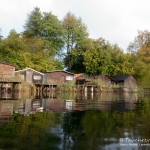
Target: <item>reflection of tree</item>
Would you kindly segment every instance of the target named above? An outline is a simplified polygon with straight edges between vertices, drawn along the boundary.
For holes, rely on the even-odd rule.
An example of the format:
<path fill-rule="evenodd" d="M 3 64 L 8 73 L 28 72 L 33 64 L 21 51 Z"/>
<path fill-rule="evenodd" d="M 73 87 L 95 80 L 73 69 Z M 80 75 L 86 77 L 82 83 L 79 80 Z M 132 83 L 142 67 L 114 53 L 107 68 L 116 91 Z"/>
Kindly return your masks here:
<path fill-rule="evenodd" d="M 10 148 L 16 148 L 16 147 L 20 149 L 30 149 L 32 145 L 32 149 L 36 149 L 42 146 L 43 148 L 46 147 L 47 144 L 45 143 L 50 143 L 47 145 L 51 145 L 49 144 L 52 143 L 51 146 L 52 148 L 59 141 L 58 137 L 54 137 L 56 136 L 50 134 L 47 129 L 54 126 L 59 122 L 59 114 L 55 114 L 55 117 L 54 114 L 51 112 L 42 112 L 44 113 L 39 113 L 33 114 L 29 116 L 25 116 L 17 114 L 14 115 L 12 119 L 13 119 L 13 122 L 9 123 L 2 124 L 0 127 L 0 137 L 7 140 L 4 141 L 6 142 L 0 143 L 0 145 L 4 147 L 7 145 L 9 146 L 10 144 Z M 13 141 L 9 139 L 14 139 Z M 49 142 L 47 141 L 51 140 L 51 142 Z M 7 142 L 7 141 L 10 143 L 9 145 Z M 19 139 L 19 144 L 17 144 L 18 142 Z"/>
<path fill-rule="evenodd" d="M 138 134 L 142 135 L 140 136 L 148 139 L 150 138 L 150 121 L 149 123 L 150 115 L 150 98 L 148 97 L 146 97 L 143 101 L 143 97 L 141 100 L 139 100 L 136 106 L 135 115 L 135 117 L 137 121 L 136 126 Z"/>
<path fill-rule="evenodd" d="M 68 112 L 64 113 L 63 118 L 63 122 L 62 126 L 63 130 L 63 148 L 66 149 L 71 149 L 72 145 L 72 141 L 73 143 L 80 140 L 81 137 L 82 139 L 82 131 L 80 122 L 81 122 L 82 117 L 84 113 L 85 112 L 74 111 L 72 112 Z M 76 147 L 75 149 L 77 149 Z"/>
<path fill-rule="evenodd" d="M 125 111 L 115 110 L 105 110 L 101 111 L 97 109 L 82 111 L 73 111 L 64 113 L 62 122 L 61 118 L 60 113 L 44 112 L 33 114 L 26 116 L 18 114 L 14 114 L 10 120 L 13 122 L 6 122 L 0 124 L 0 148 L 5 149 L 5 148 L 18 149 L 30 149 L 32 145 L 32 150 L 40 149 L 44 150 L 49 149 L 58 149 L 61 143 L 62 149 L 72 149 L 82 150 L 86 149 L 90 150 L 97 149 L 101 149 L 106 145 L 119 141 L 117 139 L 126 137 L 125 132 L 127 132 L 129 138 L 133 138 L 135 139 L 139 137 L 142 138 L 149 139 L 150 131 L 150 124 L 149 120 L 150 116 L 150 98 L 146 97 L 148 98 L 143 99 L 143 98 L 135 103 L 135 110 L 130 111 L 126 108 Z M 57 131 L 60 127 L 61 122 L 63 130 Z M 55 129 L 55 133 L 52 132 L 52 129 Z"/>
<path fill-rule="evenodd" d="M 80 122 L 81 122 L 82 117 L 84 113 L 84 112 L 75 111 L 73 112 L 68 112 L 64 114 L 63 122 L 63 126 L 64 134 L 67 136 L 65 137 L 69 136 L 73 136 L 71 137 L 77 138 L 81 136 L 82 135 L 81 131 L 82 131 Z M 77 139 L 73 139 L 75 140 Z"/>
<path fill-rule="evenodd" d="M 150 127 L 150 122 L 148 121 L 150 117 L 150 111 L 149 113 L 150 107 L 150 99 L 139 101 L 135 104 L 137 108 L 133 111 L 118 111 L 114 110 L 110 111 L 103 111 L 89 110 L 82 112 L 78 112 L 74 111 L 69 113 L 64 116 L 64 122 L 63 127 L 65 134 L 66 135 L 74 140 L 76 149 L 95 149 L 101 145 L 101 146 L 107 144 L 118 142 L 119 137 L 120 138 L 124 138 L 126 137 L 125 132 L 127 132 L 129 138 L 133 138 L 136 139 L 140 137 L 141 138 L 145 138 L 149 139 Z M 114 141 L 111 140 L 114 139 Z"/>

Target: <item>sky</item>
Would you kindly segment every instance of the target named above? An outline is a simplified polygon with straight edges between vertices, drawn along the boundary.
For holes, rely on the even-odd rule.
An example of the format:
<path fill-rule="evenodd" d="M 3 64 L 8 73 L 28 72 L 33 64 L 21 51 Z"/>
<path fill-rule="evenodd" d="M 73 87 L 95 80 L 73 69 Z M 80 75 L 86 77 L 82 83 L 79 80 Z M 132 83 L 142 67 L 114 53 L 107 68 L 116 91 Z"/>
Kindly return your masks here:
<path fill-rule="evenodd" d="M 15 29 L 19 33 L 23 31 L 26 20 L 27 22 L 27 17 L 34 9 L 34 7 L 39 7 L 42 12 L 52 12 L 52 14 L 57 16 L 61 21 L 68 11 L 72 12 L 77 18 L 79 17 L 82 19 L 83 23 L 87 25 L 88 30 L 90 38 L 97 39 L 101 37 L 108 41 L 112 44 L 116 44 L 125 51 L 127 48 L 130 42 L 133 42 L 134 38 L 138 35 L 138 31 L 150 30 L 150 10 L 149 8 L 150 4 L 150 0 L 0 0 L 0 24 L 1 34 L 5 37 L 7 37 L 11 29 Z"/>

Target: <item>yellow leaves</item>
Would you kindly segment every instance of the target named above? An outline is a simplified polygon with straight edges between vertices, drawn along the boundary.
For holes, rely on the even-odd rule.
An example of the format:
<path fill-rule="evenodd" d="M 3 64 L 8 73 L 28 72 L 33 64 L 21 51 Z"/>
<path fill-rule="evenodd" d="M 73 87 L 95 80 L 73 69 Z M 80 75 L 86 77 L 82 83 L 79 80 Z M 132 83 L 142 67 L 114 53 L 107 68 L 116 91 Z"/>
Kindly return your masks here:
<path fill-rule="evenodd" d="M 142 55 L 144 61 L 149 63 L 150 61 L 150 46 L 146 45 L 144 46 L 139 50 L 139 54 Z"/>

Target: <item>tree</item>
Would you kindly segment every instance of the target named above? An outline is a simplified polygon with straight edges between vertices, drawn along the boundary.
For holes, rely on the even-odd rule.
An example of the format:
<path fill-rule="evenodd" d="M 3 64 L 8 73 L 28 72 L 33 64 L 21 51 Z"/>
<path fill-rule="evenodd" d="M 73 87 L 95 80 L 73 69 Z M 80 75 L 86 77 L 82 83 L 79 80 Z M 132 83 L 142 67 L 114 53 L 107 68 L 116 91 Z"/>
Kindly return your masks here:
<path fill-rule="evenodd" d="M 106 39 L 100 38 L 96 40 L 93 40 L 91 48 L 84 53 L 84 63 L 83 63 L 85 66 L 86 70 L 88 74 L 96 75 L 103 74 L 107 74 L 107 75 L 111 74 L 112 66 L 113 68 L 112 63 L 112 54 L 111 54 L 113 50 L 113 48 L 110 43 L 105 40 Z"/>
<path fill-rule="evenodd" d="M 131 74 L 135 73 L 135 68 L 134 70 L 132 60 L 130 54 L 126 54 L 116 45 L 111 45 L 109 42 L 102 38 L 100 38 L 96 40 L 93 40 L 91 48 L 84 53 L 84 60 L 83 64 L 85 65 L 86 71 L 88 74 L 95 75 L 103 74 L 110 75 L 127 74 Z"/>
<path fill-rule="evenodd" d="M 133 42 L 131 42 L 128 48 L 128 51 L 132 53 L 137 53 L 137 54 L 142 56 L 144 61 L 148 63 L 150 62 L 150 32 L 146 30 L 147 31 L 139 31 L 137 36 L 135 38 Z"/>
<path fill-rule="evenodd" d="M 48 71 L 56 69 L 62 69 L 62 63 L 60 61 L 56 61 L 54 55 L 55 57 L 55 53 L 51 48 L 48 41 L 46 40 L 44 40 L 40 37 L 24 37 L 24 41 L 26 46 L 26 52 L 24 53 L 24 57 L 22 54 L 23 59 L 26 60 L 26 55 L 31 54 L 28 57 L 31 63 L 28 64 L 30 67 L 40 71 Z"/>
<path fill-rule="evenodd" d="M 92 74 L 93 75 L 104 74 L 108 74 L 108 68 L 110 67 L 111 63 L 110 64 L 111 58 L 109 52 L 106 50 L 102 48 L 104 47 L 96 47 L 98 48 L 94 47 L 96 48 L 89 50 L 86 52 L 85 51 L 84 63 L 86 67 L 88 73 Z"/>
<path fill-rule="evenodd" d="M 85 38 L 85 40 L 84 38 L 80 44 L 80 47 L 76 48 L 73 48 L 70 52 L 64 59 L 65 64 L 68 64 L 65 66 L 68 66 L 68 70 L 70 69 L 72 72 L 77 73 L 86 72 L 86 69 L 84 63 L 83 65 L 84 61 L 84 54 L 87 50 L 92 49 L 92 39 L 88 38 Z"/>
<path fill-rule="evenodd" d="M 150 32 L 146 30 L 144 31 L 139 31 L 137 36 L 135 38 L 133 42 L 131 42 L 128 48 L 128 52 L 130 52 L 132 57 L 131 56 L 132 60 L 131 60 L 134 70 L 134 74 L 137 78 L 139 82 L 142 86 L 146 86 L 150 84 L 149 76 L 150 72 L 149 73 L 150 61 Z"/>
<path fill-rule="evenodd" d="M 112 46 L 111 55 L 111 60 L 112 64 L 110 70 L 110 75 L 126 74 L 130 74 L 135 75 L 135 72 L 134 63 L 138 60 L 134 58 L 133 57 L 132 55 L 128 53 L 124 53 L 117 45 L 113 45 L 115 46 Z"/>
<path fill-rule="evenodd" d="M 45 39 L 50 42 L 51 47 L 55 52 L 56 50 L 56 53 L 61 50 L 64 44 L 63 39 L 64 31 L 60 21 L 59 22 L 58 18 L 51 13 L 44 12 L 43 15 L 42 24 L 42 28 L 41 33 L 42 31 L 42 37 Z"/>
<path fill-rule="evenodd" d="M 25 48 L 25 46 L 23 42 L 22 38 L 20 38 L 20 34 L 18 34 L 15 30 L 11 30 L 8 36 L 8 38 L 4 39 L 1 44 L 1 60 L 2 62 L 6 62 L 14 64 L 17 64 L 15 65 L 19 64 L 18 60 L 19 60 L 20 57 L 19 57 L 22 52 Z"/>
<path fill-rule="evenodd" d="M 25 34 L 31 37 L 32 35 L 32 37 L 35 36 L 41 36 L 41 30 L 42 26 L 41 28 L 42 22 L 42 14 L 40 10 L 40 8 L 36 7 L 35 7 L 33 11 L 28 15 L 28 18 L 24 27 L 25 29 Z"/>
<path fill-rule="evenodd" d="M 62 23 L 65 31 L 64 40 L 66 53 L 65 51 L 65 64 L 69 71 L 71 71 L 73 67 L 71 66 L 74 65 L 74 53 L 76 50 L 76 57 L 79 57 L 76 59 L 80 59 L 83 57 L 81 56 L 83 51 L 82 47 L 81 49 L 82 44 L 88 36 L 87 28 L 85 24 L 82 22 L 81 18 L 77 18 L 75 15 L 70 12 L 68 12 L 64 18 Z"/>
<path fill-rule="evenodd" d="M 52 53 L 50 56 L 49 50 L 45 49 L 48 48 L 48 47 L 44 40 L 43 40 L 39 37 L 27 37 L 17 33 L 15 30 L 12 30 L 9 34 L 9 36 L 1 42 L 0 47 L 0 60 L 1 62 L 5 62 L 13 64 L 16 66 L 16 69 L 22 69 L 26 67 L 30 67 L 39 71 L 47 71 L 51 70 L 58 69 L 62 68 L 62 63 L 54 59 L 54 55 Z"/>
<path fill-rule="evenodd" d="M 1 42 L 3 35 L 2 37 L 1 31 L 1 27 L 0 30 L 0 42 Z"/>
<path fill-rule="evenodd" d="M 42 38 L 45 42 L 49 42 L 49 44 L 51 52 L 53 51 L 53 54 L 58 54 L 58 52 L 62 49 L 63 45 L 63 28 L 60 21 L 59 21 L 57 17 L 52 14 L 51 12 L 45 12 L 41 13 L 39 8 L 36 7 L 31 13 L 28 17 L 28 19 L 25 25 L 25 30 L 24 35 L 28 37 L 38 37 Z"/>

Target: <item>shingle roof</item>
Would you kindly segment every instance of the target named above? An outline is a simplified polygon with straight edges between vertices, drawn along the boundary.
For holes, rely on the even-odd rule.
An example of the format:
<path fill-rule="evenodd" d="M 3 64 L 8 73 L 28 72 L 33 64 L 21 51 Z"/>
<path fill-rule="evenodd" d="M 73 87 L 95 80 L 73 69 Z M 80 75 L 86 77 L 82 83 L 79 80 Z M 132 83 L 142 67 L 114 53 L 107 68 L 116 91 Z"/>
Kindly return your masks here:
<path fill-rule="evenodd" d="M 51 71 L 43 72 L 44 73 L 48 73 L 59 72 L 63 72 L 73 75 L 75 74 L 67 71 L 61 70 L 53 70 L 55 71 Z"/>
<path fill-rule="evenodd" d="M 115 76 L 111 76 L 112 79 L 116 82 L 121 82 L 127 79 L 130 75 L 117 75 Z"/>

